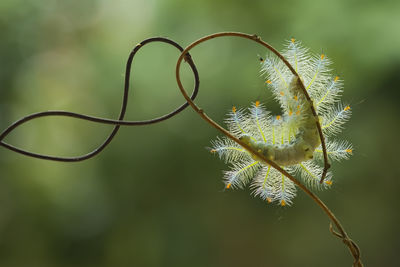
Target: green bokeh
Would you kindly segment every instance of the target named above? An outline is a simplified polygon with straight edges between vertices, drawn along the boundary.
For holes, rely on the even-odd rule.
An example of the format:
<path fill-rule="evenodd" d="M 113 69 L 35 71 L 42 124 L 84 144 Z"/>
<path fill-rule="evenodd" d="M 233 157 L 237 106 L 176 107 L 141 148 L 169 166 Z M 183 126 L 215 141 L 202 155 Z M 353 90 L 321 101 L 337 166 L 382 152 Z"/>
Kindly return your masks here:
<path fill-rule="evenodd" d="M 346 81 L 343 99 L 352 105 L 353 115 L 340 137 L 350 140 L 356 148 L 351 160 L 333 165 L 335 181 L 332 190 L 317 192 L 335 213 L 361 249 L 366 266 L 396 266 L 400 244 L 397 232 L 399 217 L 398 198 L 399 174 L 397 133 L 400 129 L 399 113 L 400 25 L 400 1 L 240 1 L 127 0 L 105 1 L 0 0 L 0 129 L 25 115 L 44 110 L 61 109 L 110 118 L 117 117 L 122 96 L 125 62 L 132 46 L 149 36 L 167 36 L 185 46 L 205 34 L 229 30 L 255 33 L 280 50 L 285 40 L 294 37 L 315 52 L 325 52 L 334 62 L 333 68 Z M 352 259 L 343 244 L 328 232 L 328 219 L 307 196 L 300 192 L 291 208 L 281 208 L 252 197 L 248 189 L 223 192 L 222 174 L 225 164 L 208 153 L 205 148 L 218 133 L 203 122 L 193 111 L 188 109 L 173 119 L 152 126 L 123 128 L 108 148 L 96 158 L 78 163 L 60 163 L 31 159 L 0 148 L 0 266 L 303 266 L 350 266 Z M 192 55 L 199 69 L 201 88 L 197 101 L 217 122 L 222 122 L 226 112 L 233 104 L 244 107 L 257 98 L 277 113 L 277 107 L 260 76 L 257 55 L 266 55 L 265 49 L 251 42 L 232 38 L 224 38 L 205 43 L 193 50 Z M 162 115 L 183 102 L 173 75 L 179 51 L 164 44 L 152 44 L 140 51 L 133 64 L 132 84 L 127 118 L 144 119 Z M 64 118 L 43 118 L 24 125 L 7 138 L 7 142 L 38 152 L 64 156 L 71 156 L 86 153 L 100 144 L 112 127 Z M 184 82 L 188 89 L 193 85 L 192 74 L 184 67 Z"/>

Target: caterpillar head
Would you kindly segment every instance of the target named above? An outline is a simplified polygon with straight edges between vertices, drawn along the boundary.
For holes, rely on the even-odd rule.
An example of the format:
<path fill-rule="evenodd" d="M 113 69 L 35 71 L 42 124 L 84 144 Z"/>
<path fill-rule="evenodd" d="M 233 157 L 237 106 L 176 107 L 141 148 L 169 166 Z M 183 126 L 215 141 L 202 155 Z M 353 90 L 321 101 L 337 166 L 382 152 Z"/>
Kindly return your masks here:
<path fill-rule="evenodd" d="M 245 134 L 243 135 L 240 137 L 239 136 L 239 140 L 240 140 L 244 143 L 250 146 L 254 146 L 254 142 L 251 138 L 250 135 Z"/>

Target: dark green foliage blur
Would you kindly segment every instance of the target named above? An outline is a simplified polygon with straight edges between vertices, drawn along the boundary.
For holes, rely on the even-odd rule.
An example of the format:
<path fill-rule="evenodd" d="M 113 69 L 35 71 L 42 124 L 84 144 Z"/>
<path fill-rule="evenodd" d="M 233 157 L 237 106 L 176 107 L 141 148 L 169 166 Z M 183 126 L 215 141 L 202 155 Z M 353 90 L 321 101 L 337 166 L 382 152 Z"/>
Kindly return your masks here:
<path fill-rule="evenodd" d="M 365 266 L 395 266 L 400 246 L 397 229 L 399 219 L 398 196 L 400 175 L 398 159 L 400 58 L 400 1 L 266 1 L 240 1 L 126 0 L 106 1 L 0 0 L 0 128 L 5 129 L 9 124 L 25 115 L 46 110 L 61 109 L 110 118 L 117 118 L 121 101 L 126 58 L 136 43 L 151 36 L 167 36 L 184 46 L 206 34 L 228 30 L 256 33 L 281 51 L 285 40 L 294 37 L 315 52 L 323 52 L 334 61 L 333 69 L 345 82 L 344 101 L 352 106 L 353 115 L 340 137 L 354 143 L 355 152 L 351 160 L 335 164 L 333 189 L 317 193 L 331 208 L 360 247 Z M 229 168 L 205 149 L 218 134 L 188 108 L 178 116 L 159 124 L 145 127 L 123 127 L 110 146 L 95 158 L 79 163 L 58 163 L 28 158 L 0 148 L 0 266 L 97 266 L 225 266 L 351 266 L 352 259 L 344 244 L 328 232 L 328 219 L 307 196 L 299 192 L 291 208 L 282 208 L 252 197 L 249 189 L 223 191 L 222 170 Z M 258 55 L 265 56 L 266 50 L 252 42 L 231 38 L 212 40 L 194 49 L 192 55 L 198 67 L 201 81 L 198 103 L 219 123 L 232 105 L 246 107 L 258 99 L 277 114 L 278 109 L 260 74 Z M 140 51 L 133 64 L 132 83 L 127 119 L 146 119 L 161 115 L 183 103 L 183 98 L 177 90 L 174 71 L 179 51 L 165 44 L 151 44 Z M 17 129 L 6 141 L 36 152 L 65 156 L 84 154 L 100 145 L 112 127 L 65 118 L 52 117 L 32 121 Z M 182 71 L 188 92 L 194 87 L 192 75 L 186 65 Z"/>

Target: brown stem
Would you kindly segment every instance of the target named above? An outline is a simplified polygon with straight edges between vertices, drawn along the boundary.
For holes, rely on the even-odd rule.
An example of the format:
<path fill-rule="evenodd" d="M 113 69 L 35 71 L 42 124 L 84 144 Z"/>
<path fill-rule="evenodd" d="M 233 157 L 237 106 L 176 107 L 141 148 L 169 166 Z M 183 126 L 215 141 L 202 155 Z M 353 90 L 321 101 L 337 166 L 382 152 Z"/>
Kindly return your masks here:
<path fill-rule="evenodd" d="M 343 241 L 349 249 L 354 259 L 353 266 L 363 267 L 360 257 L 360 251 L 358 247 L 349 237 L 339 221 L 321 199 L 320 199 L 304 185 L 282 168 L 274 162 L 266 158 L 260 153 L 254 150 L 248 145 L 244 143 L 206 115 L 203 109 L 196 105 L 186 92 L 181 82 L 180 75 L 180 69 L 181 63 L 187 53 L 193 48 L 201 43 L 214 38 L 226 36 L 233 36 L 248 39 L 256 42 L 262 45 L 271 51 L 282 60 L 295 76 L 300 77 L 288 61 L 275 49 L 256 35 L 252 35 L 236 32 L 222 32 L 209 35 L 201 38 L 192 43 L 183 50 L 177 62 L 176 69 L 176 77 L 178 85 L 182 94 L 191 107 L 207 122 L 223 134 L 243 147 L 252 154 L 267 164 L 273 167 L 278 171 L 287 177 L 305 192 L 310 197 L 314 200 L 326 214 L 339 231 L 339 234 L 333 230 L 332 225 L 330 225 L 330 229 L 333 234 L 343 240 Z M 325 167 L 321 180 L 322 182 L 329 167 L 324 139 L 319 120 L 316 120 L 316 122 L 324 154 Z M 312 101 L 305 88 L 303 83 L 301 82 L 302 90 L 308 101 Z M 317 114 L 312 104 L 311 109 L 315 117 L 317 118 Z"/>

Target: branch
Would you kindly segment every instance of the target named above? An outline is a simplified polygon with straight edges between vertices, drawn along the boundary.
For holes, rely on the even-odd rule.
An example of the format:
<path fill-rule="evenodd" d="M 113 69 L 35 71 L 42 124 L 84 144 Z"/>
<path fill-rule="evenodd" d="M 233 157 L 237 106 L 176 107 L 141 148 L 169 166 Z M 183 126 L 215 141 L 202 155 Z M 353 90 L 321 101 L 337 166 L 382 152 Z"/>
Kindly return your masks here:
<path fill-rule="evenodd" d="M 363 266 L 360 257 L 360 251 L 357 245 L 351 240 L 338 220 L 332 212 L 325 204 L 325 203 L 306 187 L 295 178 L 274 162 L 268 159 L 262 154 L 254 150 L 248 145 L 244 143 L 206 115 L 203 109 L 196 105 L 186 92 L 181 82 L 180 75 L 180 69 L 181 63 L 187 53 L 199 44 L 214 38 L 229 36 L 244 38 L 254 41 L 262 45 L 271 51 L 282 60 L 295 76 L 300 77 L 288 61 L 275 49 L 256 35 L 252 35 L 236 32 L 222 32 L 205 36 L 188 45 L 181 54 L 177 62 L 176 69 L 176 77 L 179 88 L 183 96 L 190 105 L 197 113 L 201 117 L 208 123 L 223 134 L 240 145 L 263 162 L 273 167 L 288 178 L 305 192 L 327 215 L 339 231 L 338 233 L 331 231 L 335 236 L 340 237 L 349 249 L 354 259 L 353 265 L 359 267 Z M 325 167 L 321 180 L 322 182 L 329 167 L 325 143 L 320 124 L 317 118 L 316 122 L 324 153 Z M 302 90 L 308 101 L 312 101 L 305 89 L 304 85 L 301 81 Z M 313 105 L 311 107 L 314 116 L 318 118 Z"/>
<path fill-rule="evenodd" d="M 94 157 L 102 151 L 109 145 L 119 130 L 121 125 L 130 126 L 137 126 L 153 124 L 166 120 L 178 114 L 188 106 L 187 102 L 184 103 L 175 110 L 160 117 L 148 120 L 140 121 L 123 121 L 127 108 L 130 83 L 131 66 L 135 55 L 144 46 L 153 42 L 161 42 L 169 44 L 175 47 L 182 52 L 183 48 L 174 41 L 167 38 L 159 37 L 152 37 L 144 40 L 140 43 L 136 45 L 129 55 L 126 66 L 124 92 L 119 116 L 117 120 L 102 118 L 66 111 L 46 111 L 32 114 L 18 120 L 5 129 L 0 135 L 0 145 L 12 151 L 35 158 L 47 160 L 66 162 L 79 162 Z M 104 124 L 115 125 L 112 131 L 103 143 L 98 147 L 92 151 L 84 155 L 72 157 L 61 157 L 42 154 L 31 152 L 11 145 L 3 141 L 11 132 L 21 125 L 34 119 L 49 116 L 60 116 L 69 117 Z M 199 87 L 199 77 L 197 69 L 189 54 L 186 53 L 185 59 L 189 64 L 195 77 L 195 84 L 191 99 L 195 99 L 198 93 Z"/>

